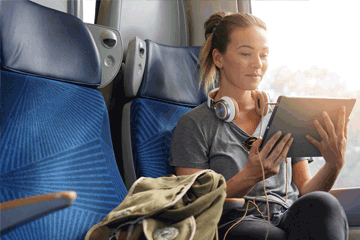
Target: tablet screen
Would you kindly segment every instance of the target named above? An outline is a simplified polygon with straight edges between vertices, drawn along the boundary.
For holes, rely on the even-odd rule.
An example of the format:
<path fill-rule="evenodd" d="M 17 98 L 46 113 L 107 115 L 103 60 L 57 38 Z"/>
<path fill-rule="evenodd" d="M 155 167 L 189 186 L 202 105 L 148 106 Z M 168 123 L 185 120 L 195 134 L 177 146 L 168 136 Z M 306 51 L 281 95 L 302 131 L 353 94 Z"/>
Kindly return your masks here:
<path fill-rule="evenodd" d="M 291 133 L 294 140 L 290 148 L 287 157 L 312 157 L 321 156 L 320 151 L 304 137 L 308 134 L 320 141 L 322 141 L 313 123 L 316 118 L 324 128 L 324 122 L 321 113 L 326 110 L 336 128 L 339 112 L 342 106 L 346 106 L 346 119 L 348 118 L 354 106 L 356 99 L 344 98 L 326 98 L 304 97 L 294 97 L 280 96 L 277 101 L 278 103 L 275 107 L 265 132 L 263 138 L 262 144 L 260 150 L 266 142 L 278 131 L 282 131 L 282 137 L 287 133 Z"/>

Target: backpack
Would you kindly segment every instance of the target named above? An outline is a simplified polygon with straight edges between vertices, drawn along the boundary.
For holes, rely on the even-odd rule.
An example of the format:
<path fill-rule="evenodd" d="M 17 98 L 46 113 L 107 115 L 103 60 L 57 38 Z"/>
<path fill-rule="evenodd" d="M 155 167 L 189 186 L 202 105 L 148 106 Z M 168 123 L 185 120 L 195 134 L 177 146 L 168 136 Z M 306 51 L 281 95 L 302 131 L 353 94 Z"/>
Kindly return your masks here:
<path fill-rule="evenodd" d="M 226 182 L 223 176 L 211 170 L 202 170 L 191 175 L 181 176 L 152 178 L 146 177 L 142 177 L 135 181 L 122 203 L 112 211 L 99 223 L 93 226 L 88 232 L 85 238 L 87 240 L 99 239 L 150 240 L 170 240 L 174 239 L 183 240 L 218 240 L 218 231 L 217 226 L 222 214 L 223 206 L 226 195 Z"/>

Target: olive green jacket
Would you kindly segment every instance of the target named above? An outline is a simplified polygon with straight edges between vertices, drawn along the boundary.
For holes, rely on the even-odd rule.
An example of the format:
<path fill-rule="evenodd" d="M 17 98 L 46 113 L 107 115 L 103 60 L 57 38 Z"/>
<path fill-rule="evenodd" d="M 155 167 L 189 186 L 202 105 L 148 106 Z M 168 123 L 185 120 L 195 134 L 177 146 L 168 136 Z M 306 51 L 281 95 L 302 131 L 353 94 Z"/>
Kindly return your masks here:
<path fill-rule="evenodd" d="M 223 176 L 211 170 L 204 170 L 187 176 L 151 178 L 145 177 L 139 178 L 132 186 L 122 203 L 112 211 L 99 223 L 93 226 L 88 232 L 85 239 L 87 240 L 98 239 L 128 239 L 169 240 L 173 239 L 180 240 L 218 240 L 218 234 L 217 225 L 220 219 L 226 194 L 226 182 Z"/>

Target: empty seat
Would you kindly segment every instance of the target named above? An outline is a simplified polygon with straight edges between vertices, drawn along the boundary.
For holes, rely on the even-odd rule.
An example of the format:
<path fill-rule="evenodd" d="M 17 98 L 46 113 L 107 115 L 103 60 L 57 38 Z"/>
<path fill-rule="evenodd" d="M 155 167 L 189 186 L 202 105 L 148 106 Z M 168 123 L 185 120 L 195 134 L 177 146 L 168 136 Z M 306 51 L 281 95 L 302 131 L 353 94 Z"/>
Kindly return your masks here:
<path fill-rule="evenodd" d="M 167 175 L 174 172 L 173 168 L 169 165 L 168 159 L 170 156 L 170 142 L 173 130 L 182 114 L 206 101 L 206 97 L 202 90 L 198 85 L 198 56 L 200 51 L 200 47 L 176 47 L 159 44 L 149 40 L 143 41 L 138 38 L 134 38 L 129 45 L 124 72 L 124 77 L 125 91 L 127 96 L 132 98 L 133 100 L 125 105 L 123 111 L 122 131 L 123 143 L 123 155 L 125 178 L 126 184 L 129 188 L 135 179 L 142 176 L 149 177 L 158 177 Z M 144 46 L 143 50 L 139 49 L 138 45 Z M 143 51 L 144 57 L 137 53 Z M 136 71 L 136 74 L 131 74 L 132 71 Z M 140 69 L 144 69 L 143 73 Z"/>
<path fill-rule="evenodd" d="M 0 167 L 1 203 L 12 200 L 51 192 L 76 191 L 77 199 L 72 206 L 21 224 L 1 232 L 1 239 L 84 239 L 86 232 L 95 224 L 99 222 L 124 199 L 127 191 L 118 170 L 113 151 L 109 127 L 108 113 L 101 93 L 95 89 L 101 83 L 101 65 L 99 52 L 89 30 L 82 21 L 70 15 L 50 9 L 29 1 L 1 1 L 0 6 L 1 90 L 1 114 Z M 2 222 L 8 220 L 1 218 Z"/>

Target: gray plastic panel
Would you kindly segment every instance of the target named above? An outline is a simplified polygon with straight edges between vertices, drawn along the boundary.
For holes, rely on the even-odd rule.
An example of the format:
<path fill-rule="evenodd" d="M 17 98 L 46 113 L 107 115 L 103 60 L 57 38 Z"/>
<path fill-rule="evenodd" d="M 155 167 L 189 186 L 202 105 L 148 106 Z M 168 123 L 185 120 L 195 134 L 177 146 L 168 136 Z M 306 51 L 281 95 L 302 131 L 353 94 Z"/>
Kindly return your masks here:
<path fill-rule="evenodd" d="M 131 103 L 133 102 L 126 103 L 123 109 L 122 120 L 122 148 L 123 166 L 121 166 L 124 170 L 125 174 L 124 179 L 125 186 L 126 186 L 128 190 L 136 180 L 136 176 L 133 159 L 132 146 L 131 140 L 130 119 L 130 111 Z"/>
<path fill-rule="evenodd" d="M 190 45 L 193 46 L 201 46 L 205 42 L 204 29 L 204 25 L 205 21 L 209 18 L 211 14 L 217 12 L 222 11 L 236 13 L 234 12 L 238 12 L 238 0 L 215 1 L 193 0 L 186 0 L 185 3 L 188 10 L 187 13 L 189 18 L 190 26 L 190 40 L 191 38 Z"/>
<path fill-rule="evenodd" d="M 123 48 L 122 39 L 120 34 L 118 30 L 108 27 L 92 24 L 86 24 L 88 27 L 94 39 L 100 54 L 101 59 L 102 71 L 101 85 L 97 88 L 102 88 L 108 85 L 116 76 L 120 69 L 123 57 Z"/>
<path fill-rule="evenodd" d="M 150 39 L 158 43 L 174 46 L 189 46 L 189 34 L 187 13 L 184 4 L 184 0 L 152 0 L 144 1 L 125 0 L 121 1 L 107 0 L 102 0 L 100 6 L 97 22 L 99 24 L 115 28 L 119 28 L 121 34 L 123 38 L 124 48 L 124 53 L 126 52 L 128 44 L 133 37 L 137 36 L 143 39 Z"/>
<path fill-rule="evenodd" d="M 185 21 L 179 20 L 186 18 L 181 13 L 180 8 L 182 8 L 181 0 L 171 1 L 158 0 L 142 1 L 124 0 L 122 4 L 122 10 L 120 26 L 120 31 L 124 39 L 124 43 L 128 43 L 135 35 L 143 39 L 150 39 L 158 43 L 175 46 L 189 46 L 188 37 Z"/>
<path fill-rule="evenodd" d="M 250 13 L 250 14 L 252 13 L 251 4 L 251 0 L 237 0 L 238 6 L 238 12 L 246 13 Z"/>
<path fill-rule="evenodd" d="M 142 80 L 144 72 L 147 53 L 146 45 L 145 41 L 135 36 L 129 43 L 126 56 L 124 71 L 124 88 L 126 97 L 134 97 L 138 93 Z"/>

